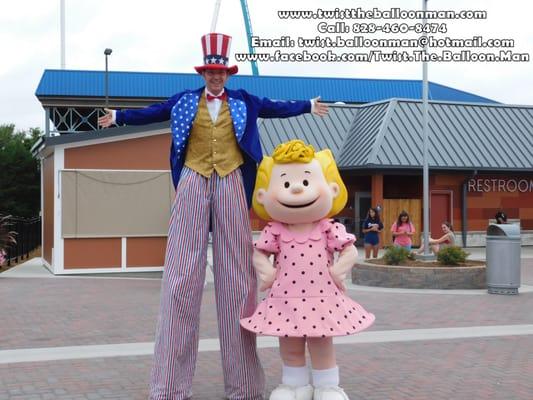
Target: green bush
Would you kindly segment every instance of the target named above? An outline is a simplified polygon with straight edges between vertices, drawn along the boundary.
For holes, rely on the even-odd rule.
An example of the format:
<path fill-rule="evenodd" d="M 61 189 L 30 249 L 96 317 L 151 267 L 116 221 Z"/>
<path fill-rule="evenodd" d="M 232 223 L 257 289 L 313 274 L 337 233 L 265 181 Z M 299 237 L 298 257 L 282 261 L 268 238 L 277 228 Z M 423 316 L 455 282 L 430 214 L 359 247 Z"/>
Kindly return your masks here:
<path fill-rule="evenodd" d="M 468 257 L 469 253 L 465 252 L 461 247 L 455 246 L 452 246 L 441 249 L 437 255 L 437 259 L 441 264 L 448 265 L 457 265 L 465 262 L 467 257 Z"/>
<path fill-rule="evenodd" d="M 406 248 L 395 246 L 391 246 L 393 247 L 388 248 L 383 257 L 386 264 L 391 265 L 398 265 L 404 262 L 408 259 L 410 253 Z"/>

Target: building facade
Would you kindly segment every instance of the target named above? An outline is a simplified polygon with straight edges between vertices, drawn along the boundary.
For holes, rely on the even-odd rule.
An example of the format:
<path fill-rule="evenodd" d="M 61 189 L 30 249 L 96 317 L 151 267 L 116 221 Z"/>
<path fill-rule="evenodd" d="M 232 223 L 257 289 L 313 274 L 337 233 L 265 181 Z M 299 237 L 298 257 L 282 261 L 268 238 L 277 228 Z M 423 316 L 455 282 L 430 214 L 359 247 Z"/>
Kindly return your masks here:
<path fill-rule="evenodd" d="M 37 94 L 49 116 L 56 113 L 47 136 L 35 145 L 34 154 L 42 161 L 43 263 L 55 274 L 102 272 L 154 271 L 163 269 L 168 223 L 174 193 L 169 168 L 170 130 L 167 123 L 99 130 L 90 129 L 102 105 L 101 93 L 88 94 L 80 83 L 71 83 L 79 92 L 55 82 L 42 83 L 51 78 L 46 71 Z M 533 244 L 533 107 L 502 105 L 462 92 L 436 85 L 433 89 L 457 98 L 430 102 L 430 230 L 433 237 L 439 237 L 441 222 L 452 222 L 460 243 L 470 246 L 483 246 L 486 227 L 497 211 L 505 210 L 511 222 L 520 223 L 524 244 Z M 391 99 L 395 93 L 406 95 L 412 82 L 398 82 L 391 91 L 382 91 L 381 82 L 352 82 L 352 90 L 360 94 L 343 94 L 348 80 L 344 80 L 343 91 L 335 90 L 336 79 L 319 83 L 330 88 L 325 97 L 329 100 L 350 101 L 355 104 L 331 105 L 329 115 L 324 118 L 305 115 L 289 119 L 259 120 L 263 150 L 267 155 L 282 141 L 299 138 L 320 149 L 331 148 L 349 192 L 348 204 L 338 217 L 359 237 L 361 224 L 370 206 L 380 206 L 386 228 L 383 237 L 384 245 L 390 244 L 390 226 L 401 210 L 408 210 L 418 232 L 422 232 L 422 170 L 421 101 L 414 99 Z M 123 93 L 110 99 L 111 107 L 138 106 L 154 102 L 153 98 L 129 98 Z M 264 224 L 251 212 L 253 230 L 260 230 Z M 279 86 L 302 85 L 301 78 L 295 78 Z M 59 81 L 68 77 L 55 71 L 52 75 Z M 367 104 L 364 97 L 381 100 Z M 65 116 L 79 114 L 77 122 Z M 258 95 L 257 88 L 245 88 Z M 313 82 L 304 82 L 307 91 Z M 53 107 L 63 109 L 62 114 Z"/>

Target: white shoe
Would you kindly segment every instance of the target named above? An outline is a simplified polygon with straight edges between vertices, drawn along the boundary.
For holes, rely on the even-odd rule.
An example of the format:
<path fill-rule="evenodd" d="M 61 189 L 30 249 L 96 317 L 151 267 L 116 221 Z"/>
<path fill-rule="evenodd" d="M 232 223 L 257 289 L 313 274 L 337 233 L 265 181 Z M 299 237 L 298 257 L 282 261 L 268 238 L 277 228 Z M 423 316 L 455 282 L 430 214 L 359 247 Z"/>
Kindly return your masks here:
<path fill-rule="evenodd" d="M 343 389 L 338 386 L 334 386 L 332 387 L 323 387 L 315 388 L 314 393 L 313 400 L 350 400 L 346 394 Z"/>
<path fill-rule="evenodd" d="M 313 400 L 313 387 L 310 385 L 301 386 L 297 387 L 283 384 L 281 384 L 273 390 L 270 395 L 269 400 Z"/>

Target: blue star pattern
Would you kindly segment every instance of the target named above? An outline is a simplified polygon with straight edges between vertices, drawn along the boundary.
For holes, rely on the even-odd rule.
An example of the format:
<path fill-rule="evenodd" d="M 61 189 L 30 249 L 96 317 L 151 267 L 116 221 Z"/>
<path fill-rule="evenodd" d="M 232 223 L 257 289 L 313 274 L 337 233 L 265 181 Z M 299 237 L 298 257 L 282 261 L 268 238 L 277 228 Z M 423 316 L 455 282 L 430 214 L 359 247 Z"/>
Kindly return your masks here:
<path fill-rule="evenodd" d="M 228 103 L 233 124 L 236 137 L 238 142 L 242 139 L 246 126 L 247 112 L 246 105 L 244 101 L 228 97 Z"/>
<path fill-rule="evenodd" d="M 173 140 L 173 144 L 178 158 L 181 158 L 184 152 L 193 121 L 196 115 L 200 98 L 198 93 L 185 93 L 172 108 L 171 115 L 171 128 Z"/>
<path fill-rule="evenodd" d="M 228 64 L 229 59 L 220 55 L 207 55 L 204 59 L 204 64 L 208 65 L 209 64 L 221 64 L 227 66 Z"/>

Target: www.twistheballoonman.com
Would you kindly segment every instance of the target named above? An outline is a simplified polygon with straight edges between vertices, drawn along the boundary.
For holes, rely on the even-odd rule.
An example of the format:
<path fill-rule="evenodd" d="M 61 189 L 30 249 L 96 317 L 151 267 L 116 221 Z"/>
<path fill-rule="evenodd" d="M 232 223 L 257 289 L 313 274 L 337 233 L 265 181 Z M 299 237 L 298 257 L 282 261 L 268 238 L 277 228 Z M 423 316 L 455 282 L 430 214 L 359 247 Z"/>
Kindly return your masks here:
<path fill-rule="evenodd" d="M 406 10 L 398 8 L 393 8 L 382 10 L 374 7 L 373 9 L 365 9 L 359 8 L 337 8 L 329 10 L 320 9 L 314 10 L 285 10 L 278 11 L 278 18 L 283 19 L 333 19 L 337 20 L 350 19 L 442 19 L 487 19 L 487 12 L 483 10 L 430 10 L 426 11 L 418 10 Z"/>

